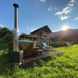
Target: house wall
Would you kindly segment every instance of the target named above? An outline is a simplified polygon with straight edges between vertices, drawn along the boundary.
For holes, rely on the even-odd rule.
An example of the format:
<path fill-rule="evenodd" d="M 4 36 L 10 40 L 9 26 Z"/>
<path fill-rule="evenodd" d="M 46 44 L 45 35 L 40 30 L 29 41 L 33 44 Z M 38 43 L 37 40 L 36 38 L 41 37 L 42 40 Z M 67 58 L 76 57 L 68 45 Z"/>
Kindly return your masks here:
<path fill-rule="evenodd" d="M 49 40 L 48 35 L 51 33 L 47 31 L 39 31 L 34 33 L 31 35 L 36 35 L 37 37 L 37 43 L 40 44 L 42 42 L 46 42 L 47 44 Z"/>

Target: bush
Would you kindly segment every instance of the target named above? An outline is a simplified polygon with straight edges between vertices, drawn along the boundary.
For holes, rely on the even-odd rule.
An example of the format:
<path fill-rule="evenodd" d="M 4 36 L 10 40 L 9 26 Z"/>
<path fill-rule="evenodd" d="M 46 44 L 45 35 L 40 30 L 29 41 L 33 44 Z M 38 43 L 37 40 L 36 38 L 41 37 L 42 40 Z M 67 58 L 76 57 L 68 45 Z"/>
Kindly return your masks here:
<path fill-rule="evenodd" d="M 49 44 L 49 46 L 58 47 L 69 46 L 65 43 L 67 42 L 55 42 L 51 41 L 47 44 Z"/>

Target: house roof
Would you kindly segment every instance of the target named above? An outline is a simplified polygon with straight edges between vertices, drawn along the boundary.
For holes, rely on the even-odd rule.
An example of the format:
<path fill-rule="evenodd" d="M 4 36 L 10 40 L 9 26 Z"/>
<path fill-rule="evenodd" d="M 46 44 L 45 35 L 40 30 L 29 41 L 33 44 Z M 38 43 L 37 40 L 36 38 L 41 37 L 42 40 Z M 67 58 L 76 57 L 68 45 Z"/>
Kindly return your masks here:
<path fill-rule="evenodd" d="M 37 38 L 37 36 L 35 35 L 26 35 L 26 38 Z"/>
<path fill-rule="evenodd" d="M 46 32 L 52 33 L 51 29 L 47 26 L 49 25 L 46 25 L 36 30 L 31 32 L 31 34 L 33 34 L 37 32 L 44 31 L 48 31 Z"/>
<path fill-rule="evenodd" d="M 24 38 L 37 38 L 37 36 L 35 35 L 24 35 Z M 21 35 L 20 36 L 21 38 Z"/>

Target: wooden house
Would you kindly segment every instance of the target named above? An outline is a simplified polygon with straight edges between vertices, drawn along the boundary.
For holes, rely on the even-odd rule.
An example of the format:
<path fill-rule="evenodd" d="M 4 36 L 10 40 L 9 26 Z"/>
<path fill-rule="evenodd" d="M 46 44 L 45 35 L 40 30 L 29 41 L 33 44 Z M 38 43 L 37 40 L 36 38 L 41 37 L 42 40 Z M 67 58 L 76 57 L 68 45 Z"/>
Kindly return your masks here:
<path fill-rule="evenodd" d="M 49 34 L 52 33 L 52 32 L 48 26 L 49 25 L 46 25 L 38 29 L 31 32 L 31 35 L 35 35 L 39 36 L 40 35 L 44 32 L 45 34 Z"/>
<path fill-rule="evenodd" d="M 38 29 L 31 32 L 30 35 L 28 35 L 24 34 L 20 35 L 20 39 L 25 39 L 35 41 L 37 41 L 38 45 L 39 44 L 43 42 L 48 42 L 49 40 L 49 36 L 48 38 L 49 34 L 53 33 L 52 32 L 48 26 L 49 25 L 46 25 Z"/>
<path fill-rule="evenodd" d="M 40 43 L 40 41 L 46 42 L 44 41 L 48 41 L 48 35 L 52 33 L 52 32 L 48 26 L 49 25 L 46 25 L 38 29 L 31 32 L 31 35 L 35 35 Z"/>

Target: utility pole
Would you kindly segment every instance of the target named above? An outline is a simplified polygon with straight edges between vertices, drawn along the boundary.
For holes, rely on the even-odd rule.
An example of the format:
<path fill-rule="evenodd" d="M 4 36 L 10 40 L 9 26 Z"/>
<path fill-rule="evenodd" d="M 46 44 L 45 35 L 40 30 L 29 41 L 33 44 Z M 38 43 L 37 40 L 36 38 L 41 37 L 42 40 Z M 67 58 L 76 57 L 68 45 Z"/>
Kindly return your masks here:
<path fill-rule="evenodd" d="M 13 50 L 14 52 L 18 52 L 19 51 L 19 47 L 18 36 L 18 32 L 17 34 L 18 28 L 18 9 L 19 5 L 15 3 L 13 4 L 14 8 L 14 26 L 13 39 Z"/>

